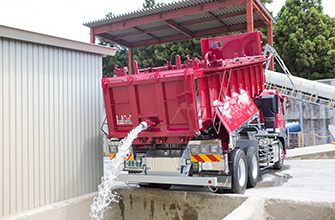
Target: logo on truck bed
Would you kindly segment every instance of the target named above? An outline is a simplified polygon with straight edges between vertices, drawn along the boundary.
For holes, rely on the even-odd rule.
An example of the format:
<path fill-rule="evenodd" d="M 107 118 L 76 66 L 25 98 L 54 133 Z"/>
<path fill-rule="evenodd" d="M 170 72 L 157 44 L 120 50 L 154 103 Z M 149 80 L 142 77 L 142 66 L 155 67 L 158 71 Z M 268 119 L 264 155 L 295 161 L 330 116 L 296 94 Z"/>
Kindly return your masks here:
<path fill-rule="evenodd" d="M 116 121 L 117 125 L 132 125 L 131 115 L 130 114 L 127 118 L 127 115 L 116 115 Z"/>
<path fill-rule="evenodd" d="M 221 48 L 222 47 L 222 43 L 219 41 L 217 42 L 213 42 L 212 45 L 213 50 L 214 49 Z"/>

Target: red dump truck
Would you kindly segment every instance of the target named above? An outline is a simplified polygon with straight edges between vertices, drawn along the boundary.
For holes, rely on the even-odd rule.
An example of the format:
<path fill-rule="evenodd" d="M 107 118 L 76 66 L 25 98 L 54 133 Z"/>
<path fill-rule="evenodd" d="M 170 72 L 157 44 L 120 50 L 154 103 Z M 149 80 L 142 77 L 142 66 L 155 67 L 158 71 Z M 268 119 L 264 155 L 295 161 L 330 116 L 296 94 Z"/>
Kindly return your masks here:
<path fill-rule="evenodd" d="M 284 111 L 289 108 L 289 102 L 286 96 L 280 94 L 275 90 L 265 90 L 264 64 L 268 59 L 263 56 L 262 36 L 260 32 L 247 33 L 206 39 L 201 39 L 202 53 L 202 60 L 195 58 L 189 58 L 182 64 L 180 57 L 176 55 L 175 66 L 168 62 L 166 66 L 148 68 L 139 70 L 135 60 L 134 65 L 134 75 L 126 75 L 124 70 L 117 71 L 117 77 L 102 78 L 102 85 L 108 125 L 108 134 L 111 158 L 117 153 L 119 140 L 127 136 L 128 132 L 143 121 L 152 124 L 150 128 L 140 133 L 133 143 L 130 154 L 124 165 L 124 169 L 128 174 L 119 175 L 119 179 L 128 182 L 135 182 L 142 186 L 168 188 L 172 185 L 196 185 L 209 187 L 212 191 L 219 192 L 229 190 L 234 193 L 244 193 L 246 187 L 254 187 L 258 181 L 260 169 L 271 167 L 281 170 L 286 152 Z"/>

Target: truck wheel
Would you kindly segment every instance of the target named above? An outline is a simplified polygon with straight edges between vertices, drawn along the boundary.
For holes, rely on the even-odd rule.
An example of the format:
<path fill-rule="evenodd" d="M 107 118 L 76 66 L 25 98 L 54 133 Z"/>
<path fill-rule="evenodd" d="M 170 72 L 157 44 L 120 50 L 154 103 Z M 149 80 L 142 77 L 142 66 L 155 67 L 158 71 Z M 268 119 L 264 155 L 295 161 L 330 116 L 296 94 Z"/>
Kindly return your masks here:
<path fill-rule="evenodd" d="M 247 173 L 247 160 L 244 152 L 240 149 L 236 149 L 234 153 L 233 152 L 232 161 L 231 171 L 232 179 L 232 186 L 231 190 L 233 193 L 244 194 L 246 188 L 248 176 Z"/>
<path fill-rule="evenodd" d="M 279 153 L 278 151 L 279 157 L 279 159 L 273 166 L 274 169 L 278 170 L 282 169 L 284 161 L 285 156 L 283 146 L 281 142 L 282 141 L 279 141 L 278 145 Z"/>
<path fill-rule="evenodd" d="M 247 150 L 247 156 L 248 174 L 248 178 L 247 187 L 252 188 L 250 187 L 255 187 L 257 184 L 259 176 L 259 165 L 258 156 L 258 152 L 256 152 L 256 148 L 254 147 L 249 147 Z"/>

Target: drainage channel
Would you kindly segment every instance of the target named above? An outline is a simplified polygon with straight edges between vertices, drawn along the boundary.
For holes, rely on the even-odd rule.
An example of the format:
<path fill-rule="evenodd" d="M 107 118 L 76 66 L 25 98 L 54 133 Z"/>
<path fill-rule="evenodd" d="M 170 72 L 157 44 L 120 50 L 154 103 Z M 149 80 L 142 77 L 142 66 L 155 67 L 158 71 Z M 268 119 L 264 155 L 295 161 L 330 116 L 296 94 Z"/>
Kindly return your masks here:
<path fill-rule="evenodd" d="M 217 194 L 202 192 L 184 192 L 169 190 L 134 188 L 119 188 L 114 190 L 120 195 L 119 203 L 111 203 L 109 208 L 105 214 L 105 219 L 118 219 L 127 220 L 136 219 L 140 220 L 157 219 L 192 220 L 210 219 L 213 220 L 234 220 L 236 219 L 243 220 L 258 219 L 256 220 L 289 219 L 335 219 L 335 202 L 314 201 L 264 198 L 256 196 L 249 197 L 232 194 Z"/>
<path fill-rule="evenodd" d="M 120 197 L 119 203 L 111 203 L 110 208 L 105 213 L 105 219 L 120 219 L 124 220 L 137 219 L 137 220 L 160 219 L 189 220 L 206 219 L 221 219 L 228 215 L 246 201 L 247 197 L 234 195 L 226 195 L 203 192 L 184 192 L 169 190 L 138 188 L 119 188 L 114 190 Z"/>

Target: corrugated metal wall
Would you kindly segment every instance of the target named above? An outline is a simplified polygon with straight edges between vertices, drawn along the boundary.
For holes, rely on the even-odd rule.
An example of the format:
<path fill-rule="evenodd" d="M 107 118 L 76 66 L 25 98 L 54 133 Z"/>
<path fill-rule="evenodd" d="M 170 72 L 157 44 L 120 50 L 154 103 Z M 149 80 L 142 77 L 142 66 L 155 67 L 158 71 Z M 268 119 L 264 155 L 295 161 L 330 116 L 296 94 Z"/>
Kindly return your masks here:
<path fill-rule="evenodd" d="M 102 73 L 102 59 L 101 55 L 82 52 L 15 40 L 0 37 L 0 115 L 1 119 L 0 130 L 0 195 L 0 216 L 4 216 L 66 199 L 96 191 L 102 175 L 102 138 L 99 130 L 102 119 L 102 95 L 100 85 L 100 81 Z"/>

